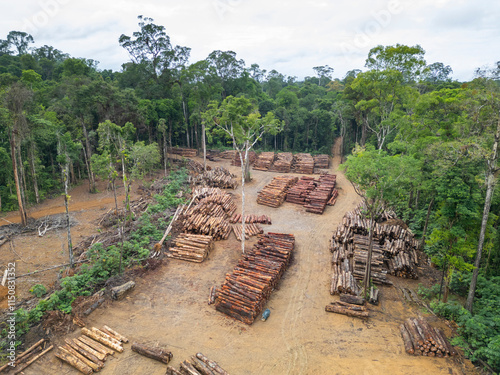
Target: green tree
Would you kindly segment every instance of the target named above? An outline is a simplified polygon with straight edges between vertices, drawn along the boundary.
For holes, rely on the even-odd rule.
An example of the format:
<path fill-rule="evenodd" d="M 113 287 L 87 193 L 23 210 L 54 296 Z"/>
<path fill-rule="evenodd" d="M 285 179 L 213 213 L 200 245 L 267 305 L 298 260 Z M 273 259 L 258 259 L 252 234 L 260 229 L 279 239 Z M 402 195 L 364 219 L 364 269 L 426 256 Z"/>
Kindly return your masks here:
<path fill-rule="evenodd" d="M 23 55 L 28 53 L 28 49 L 30 44 L 34 43 L 33 37 L 29 34 L 25 32 L 19 31 L 10 31 L 7 37 L 7 41 L 9 45 L 15 47 L 19 56 Z"/>

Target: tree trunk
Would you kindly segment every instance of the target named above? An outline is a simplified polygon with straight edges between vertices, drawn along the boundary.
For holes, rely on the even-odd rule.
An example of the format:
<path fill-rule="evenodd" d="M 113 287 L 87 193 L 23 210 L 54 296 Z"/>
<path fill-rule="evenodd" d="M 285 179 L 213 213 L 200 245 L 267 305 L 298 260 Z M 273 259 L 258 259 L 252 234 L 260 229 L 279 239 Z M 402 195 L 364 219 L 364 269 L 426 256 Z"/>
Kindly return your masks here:
<path fill-rule="evenodd" d="M 484 206 L 477 252 L 474 264 L 474 268 L 465 308 L 472 313 L 473 304 L 481 260 L 485 236 L 492 198 L 495 186 L 495 176 L 498 153 L 498 145 L 500 138 L 500 116 L 499 118 L 491 158 L 488 162 L 486 194 Z"/>
<path fill-rule="evenodd" d="M 206 139 L 205 128 L 205 124 L 203 120 L 202 125 L 202 138 L 203 156 L 203 160 L 204 170 L 206 173 Z"/>
<path fill-rule="evenodd" d="M 425 242 L 426 233 L 430 216 L 432 208 L 434 202 L 434 198 L 433 196 L 431 200 L 429 203 L 425 222 L 422 234 L 422 240 L 421 238 L 420 248 L 423 249 Z"/>
<path fill-rule="evenodd" d="M 16 149 L 18 164 L 18 170 L 20 177 L 20 181 L 21 197 L 23 204 L 24 208 L 27 205 L 25 191 L 26 193 L 26 185 L 27 187 L 26 181 L 23 162 L 22 160 L 21 149 L 20 144 Z"/>
<path fill-rule="evenodd" d="M 122 174 L 122 175 L 125 192 L 125 200 L 126 210 L 129 214 L 131 213 L 130 206 L 129 188 L 129 184 L 128 179 L 126 173 L 125 159 L 122 151 L 121 153 Z M 125 150 L 120 150 L 123 151 Z"/>
<path fill-rule="evenodd" d="M 164 130 L 163 133 L 163 151 L 164 165 L 164 169 L 165 177 L 167 177 L 167 163 L 168 159 L 167 150 L 167 145 L 166 130 Z"/>
<path fill-rule="evenodd" d="M 90 187 L 89 192 L 91 193 L 95 193 L 96 191 L 95 181 L 95 177 L 92 170 L 91 163 L 90 164 L 92 154 L 87 130 L 84 122 L 82 119 L 82 126 L 83 132 L 85 139 L 85 143 L 86 161 L 88 171 L 88 175 Z"/>
<path fill-rule="evenodd" d="M 31 172 L 33 180 L 34 189 L 36 201 L 37 205 L 40 201 L 38 188 L 37 177 L 35 161 L 34 142 L 33 139 L 32 141 L 31 139 L 30 144 L 29 154 L 30 162 Z"/>
<path fill-rule="evenodd" d="M 364 286 L 363 298 L 367 298 L 368 294 L 371 272 L 371 263 L 373 248 L 373 229 L 374 223 L 373 212 L 370 212 L 370 216 L 369 239 L 369 243 L 366 268 L 364 279 L 364 283 L 363 288 Z"/>
<path fill-rule="evenodd" d="M 11 157 L 13 165 L 13 171 L 16 188 L 16 193 L 18 201 L 20 217 L 21 217 L 21 222 L 22 226 L 27 226 L 27 218 L 22 199 L 19 180 L 17 164 L 15 145 L 16 141 L 15 136 L 15 131 L 13 130 L 11 134 L 10 145 L 11 143 Z"/>
<path fill-rule="evenodd" d="M 70 221 L 68 201 L 68 190 L 69 168 L 69 164 L 67 161 L 63 171 L 64 191 L 65 193 L 64 198 L 65 210 L 66 212 L 67 230 L 68 249 L 69 255 L 70 267 L 74 269 L 74 258 L 73 253 L 71 233 L 70 226 Z M 68 158 L 67 154 L 65 158 Z"/>
<path fill-rule="evenodd" d="M 244 221 L 245 215 L 245 164 L 243 158 L 242 152 L 238 151 L 240 159 L 241 165 L 241 171 L 242 177 L 241 175 L 242 185 L 242 232 L 241 243 L 242 253 L 245 253 L 245 219 Z M 247 158 L 248 152 L 248 148 L 246 144 L 245 146 L 245 158 Z"/>

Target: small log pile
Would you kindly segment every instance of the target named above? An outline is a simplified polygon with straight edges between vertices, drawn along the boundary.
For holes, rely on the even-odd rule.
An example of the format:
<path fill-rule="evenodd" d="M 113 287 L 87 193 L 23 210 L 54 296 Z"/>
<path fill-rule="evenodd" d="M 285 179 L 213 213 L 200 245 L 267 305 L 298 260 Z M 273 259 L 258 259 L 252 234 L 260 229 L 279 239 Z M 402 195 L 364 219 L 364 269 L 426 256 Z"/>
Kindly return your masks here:
<path fill-rule="evenodd" d="M 264 233 L 263 229 L 257 224 L 252 223 L 250 224 L 245 224 L 245 239 L 249 239 L 251 237 Z M 242 231 L 242 227 L 241 225 L 235 224 L 236 225 L 232 225 L 232 228 L 236 238 L 238 241 L 242 241 L 243 236 Z"/>
<path fill-rule="evenodd" d="M 330 290 L 330 294 L 334 295 L 339 294 L 359 295 L 361 291 L 353 274 L 351 270 L 351 266 L 349 261 L 347 258 L 337 264 L 333 264 L 332 268 L 333 270 L 331 279 Z"/>
<path fill-rule="evenodd" d="M 188 359 L 180 363 L 180 371 L 177 370 L 171 366 L 167 366 L 166 375 L 229 375 L 229 373 L 222 368 L 217 362 L 211 360 L 201 353 L 197 353 L 196 356 L 192 356 Z"/>
<path fill-rule="evenodd" d="M 255 319 L 261 312 L 271 293 L 278 283 L 289 264 L 291 259 L 295 241 L 294 235 L 289 234 L 270 233 L 260 236 L 257 244 L 247 253 L 240 260 L 232 273 L 226 275 L 225 281 L 217 291 L 215 305 L 216 310 L 225 314 L 246 324 L 251 325 Z"/>
<path fill-rule="evenodd" d="M 173 154 L 179 155 L 183 157 L 196 157 L 198 153 L 197 149 L 183 148 L 172 147 L 174 148 L 170 148 L 169 151 L 172 155 Z"/>
<path fill-rule="evenodd" d="M 305 205 L 306 199 L 309 195 L 316 187 L 316 180 L 312 177 L 304 176 L 293 186 L 288 190 L 286 197 L 286 201 L 292 203 L 296 204 Z"/>
<path fill-rule="evenodd" d="M 218 153 L 218 157 L 219 157 L 223 159 L 227 159 L 231 160 L 234 159 L 234 158 L 237 153 L 235 150 L 229 150 Z"/>
<path fill-rule="evenodd" d="M 328 155 L 324 154 L 320 154 L 313 157 L 314 163 L 314 168 L 317 169 L 329 169 L 330 160 Z"/>
<path fill-rule="evenodd" d="M 206 171 L 192 178 L 193 185 L 199 185 L 213 187 L 217 187 L 223 189 L 236 189 L 238 185 L 238 182 L 235 175 L 231 173 L 228 169 L 219 166 L 214 169 Z"/>
<path fill-rule="evenodd" d="M 328 202 L 327 205 L 332 206 L 334 206 L 337 200 L 339 193 L 337 189 L 333 189 L 331 197 Z"/>
<path fill-rule="evenodd" d="M 431 327 L 426 320 L 422 319 L 408 318 L 400 327 L 401 334 L 404 342 L 405 350 L 408 354 L 443 358 L 456 355 L 457 353 L 455 349 L 451 346 L 442 330 Z"/>
<path fill-rule="evenodd" d="M 245 216 L 245 223 L 252 224 L 250 223 L 268 224 L 272 224 L 271 218 L 269 216 L 265 215 L 258 215 L 250 214 Z M 233 224 L 236 223 L 241 223 L 242 221 L 242 215 L 240 214 L 234 214 L 229 221 L 229 222 Z"/>
<path fill-rule="evenodd" d="M 357 304 L 353 304 L 341 301 L 331 302 L 331 303 L 325 307 L 325 311 L 360 318 L 368 318 L 369 314 L 365 306 L 361 306 Z"/>
<path fill-rule="evenodd" d="M 299 153 L 294 156 L 292 167 L 292 170 L 297 173 L 306 174 L 312 174 L 314 171 L 314 160 L 312 156 L 308 153 Z"/>
<path fill-rule="evenodd" d="M 285 200 L 288 189 L 297 183 L 298 178 L 293 176 L 277 176 L 267 185 L 258 193 L 257 203 L 260 204 L 276 208 L 280 206 Z"/>
<path fill-rule="evenodd" d="M 195 262 L 201 263 L 206 259 L 209 253 L 213 248 L 214 244 L 213 237 L 208 235 L 200 235 L 185 233 L 180 233 L 173 242 L 174 246 L 170 247 L 167 256 L 171 258 Z"/>
<path fill-rule="evenodd" d="M 194 160 L 190 159 L 188 159 L 187 163 L 187 167 L 196 174 L 196 175 L 204 172 L 204 168 L 203 164 Z M 211 166 L 207 166 L 207 171 L 211 170 Z"/>
<path fill-rule="evenodd" d="M 257 170 L 266 171 L 270 168 L 274 161 L 275 157 L 275 153 L 273 152 L 262 152 L 258 157 L 253 166 L 253 169 Z"/>
<path fill-rule="evenodd" d="M 94 327 L 90 330 L 86 328 L 82 328 L 82 336 L 75 339 L 65 339 L 65 345 L 58 347 L 59 351 L 54 355 L 70 365 L 82 373 L 90 375 L 94 372 L 100 371 L 104 366 L 107 356 L 112 355 L 116 352 L 123 353 L 123 343 L 127 343 L 128 339 L 111 328 L 105 326 L 100 329 Z"/>
<path fill-rule="evenodd" d="M 282 173 L 288 173 L 290 172 L 293 160 L 293 154 L 289 152 L 285 152 L 281 153 L 278 153 L 273 165 L 269 168 L 269 171 L 272 171 Z"/>
<path fill-rule="evenodd" d="M 241 162 L 239 154 L 236 151 L 235 154 L 232 160 L 231 165 L 241 167 Z M 253 151 L 249 151 L 248 156 L 249 160 L 249 164 L 250 166 L 254 164 L 257 159 L 257 154 Z"/>
<path fill-rule="evenodd" d="M 304 206 L 307 212 L 310 212 L 318 214 L 322 214 L 325 209 L 327 204 L 331 197 L 331 195 L 336 183 L 336 175 L 325 174 L 320 176 L 317 187 L 312 191 L 310 193 L 306 199 L 306 203 Z"/>
<path fill-rule="evenodd" d="M 15 371 L 11 374 L 16 374 L 23 373 L 21 372 L 48 352 L 53 349 L 53 345 L 50 345 L 45 339 L 41 339 L 25 351 L 17 355 L 14 361 L 14 365 Z M 6 362 L 6 364 L 0 367 L 0 372 L 3 372 L 5 369 L 10 368 L 10 364 Z"/>

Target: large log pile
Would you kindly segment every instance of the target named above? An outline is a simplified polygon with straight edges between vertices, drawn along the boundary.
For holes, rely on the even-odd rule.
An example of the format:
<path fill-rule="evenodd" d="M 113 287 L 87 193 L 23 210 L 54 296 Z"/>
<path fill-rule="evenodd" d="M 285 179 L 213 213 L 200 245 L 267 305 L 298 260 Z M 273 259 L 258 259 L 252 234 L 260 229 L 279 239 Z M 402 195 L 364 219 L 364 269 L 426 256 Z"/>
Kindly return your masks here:
<path fill-rule="evenodd" d="M 238 262 L 232 273 L 226 275 L 226 279 L 216 293 L 215 306 L 216 310 L 245 323 L 251 325 L 255 319 L 261 312 L 271 293 L 278 283 L 290 262 L 294 248 L 295 238 L 290 234 L 268 233 L 260 237 L 257 244 Z"/>
<path fill-rule="evenodd" d="M 170 247 L 167 256 L 171 258 L 195 262 L 203 262 L 207 257 L 209 253 L 213 248 L 213 236 L 191 234 L 187 233 L 180 233 L 173 242 L 174 246 Z"/>
<path fill-rule="evenodd" d="M 329 165 L 330 161 L 329 156 L 325 154 L 321 154 L 313 157 L 314 163 L 314 169 L 329 169 Z"/>
<path fill-rule="evenodd" d="M 294 156 L 292 167 L 292 171 L 303 174 L 312 174 L 314 171 L 314 160 L 312 156 L 308 153 L 299 153 Z"/>
<path fill-rule="evenodd" d="M 212 236 L 214 240 L 227 239 L 231 231 L 227 218 L 234 214 L 236 207 L 232 195 L 218 188 L 199 188 L 194 190 L 193 195 L 194 197 L 192 206 L 183 213 L 183 219 L 182 224 L 183 228 L 183 232 L 187 233 L 208 235 Z"/>
<path fill-rule="evenodd" d="M 252 223 L 268 224 L 272 224 L 271 218 L 269 216 L 265 215 L 258 215 L 250 214 L 245 216 L 245 223 L 251 224 Z M 233 224 L 236 223 L 241 223 L 242 221 L 242 215 L 240 214 L 234 214 L 229 220 L 229 222 Z"/>
<path fill-rule="evenodd" d="M 369 236 L 354 235 L 353 242 L 353 249 L 354 253 L 353 260 L 353 275 L 358 280 L 363 280 L 365 273 L 368 255 L 369 241 Z M 373 243 L 372 248 L 371 271 L 371 278 L 373 283 L 381 285 L 388 283 L 386 275 L 387 275 L 387 271 L 384 267 L 384 258 L 383 247 L 376 243 Z"/>
<path fill-rule="evenodd" d="M 322 214 L 327 204 L 331 197 L 331 195 L 336 183 L 336 175 L 325 174 L 320 176 L 318 183 L 315 189 L 309 193 L 306 199 L 305 207 L 307 212 L 310 212 L 318 214 Z"/>
<path fill-rule="evenodd" d="M 180 371 L 177 370 L 171 366 L 167 366 L 166 375 L 229 375 L 229 373 L 222 368 L 217 362 L 211 360 L 201 353 L 197 353 L 196 356 L 192 356 L 188 359 L 180 363 Z"/>
<path fill-rule="evenodd" d="M 331 280 L 330 293 L 333 295 L 338 294 L 342 294 L 359 295 L 361 291 L 352 272 L 351 267 L 350 261 L 346 258 L 341 261 L 332 265 L 333 270 Z"/>
<path fill-rule="evenodd" d="M 262 152 L 258 157 L 253 166 L 253 169 L 257 170 L 266 171 L 268 170 L 274 161 L 275 157 L 275 153 L 273 152 Z"/>
<path fill-rule="evenodd" d="M 267 185 L 258 193 L 257 203 L 260 204 L 276 208 L 280 206 L 285 200 L 288 189 L 297 183 L 298 178 L 293 176 L 277 176 Z"/>
<path fill-rule="evenodd" d="M 263 233 L 264 232 L 262 228 L 257 224 L 251 223 L 249 224 L 245 224 L 245 239 L 249 239 L 249 238 Z M 236 238 L 238 241 L 242 241 L 243 237 L 242 230 L 242 226 L 238 224 L 234 224 L 236 225 L 232 225 L 232 228 Z"/>
<path fill-rule="evenodd" d="M 293 186 L 288 190 L 286 197 L 286 201 L 291 203 L 303 205 L 305 204 L 306 199 L 309 195 L 316 187 L 316 180 L 312 177 L 304 176 Z"/>
<path fill-rule="evenodd" d="M 241 162 L 240 157 L 238 152 L 235 152 L 234 156 L 232 160 L 231 165 L 241 167 Z M 253 151 L 249 151 L 248 156 L 249 160 L 249 164 L 250 166 L 254 164 L 257 159 L 257 154 Z"/>
<path fill-rule="evenodd" d="M 199 152 L 195 149 L 185 148 L 181 148 L 173 147 L 173 148 L 168 149 L 169 153 L 179 155 L 183 157 L 196 157 L 198 153 Z"/>
<path fill-rule="evenodd" d="M 274 162 L 274 164 L 267 170 L 271 171 L 283 173 L 288 173 L 290 172 L 293 160 L 293 154 L 289 152 L 285 152 L 281 153 L 278 153 Z"/>
<path fill-rule="evenodd" d="M 431 326 L 429 324 L 426 320 L 422 319 L 409 318 L 400 326 L 400 330 L 403 340 L 406 353 L 419 356 L 444 357 L 453 356 L 457 354 L 456 350 L 451 345 L 442 331 Z"/>
<path fill-rule="evenodd" d="M 227 168 L 219 166 L 214 169 L 206 171 L 196 176 L 191 179 L 193 185 L 199 185 L 213 187 L 217 187 L 223 189 L 236 189 L 238 185 L 238 182 L 235 175 L 231 173 Z"/>

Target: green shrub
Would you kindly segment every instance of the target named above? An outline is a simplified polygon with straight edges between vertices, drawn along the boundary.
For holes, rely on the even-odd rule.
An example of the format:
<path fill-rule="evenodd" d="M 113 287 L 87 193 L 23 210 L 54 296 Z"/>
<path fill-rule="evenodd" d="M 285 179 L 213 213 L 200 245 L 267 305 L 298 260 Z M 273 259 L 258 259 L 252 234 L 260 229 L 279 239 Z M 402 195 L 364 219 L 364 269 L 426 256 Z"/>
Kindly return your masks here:
<path fill-rule="evenodd" d="M 41 284 L 36 284 L 29 290 L 35 297 L 39 298 L 46 294 L 47 292 L 47 290 L 45 286 Z"/>

